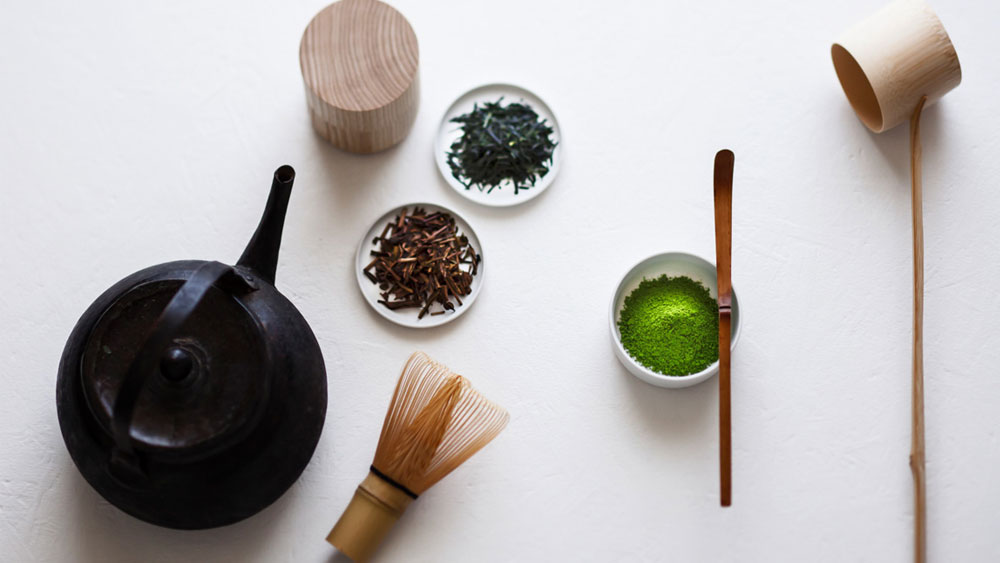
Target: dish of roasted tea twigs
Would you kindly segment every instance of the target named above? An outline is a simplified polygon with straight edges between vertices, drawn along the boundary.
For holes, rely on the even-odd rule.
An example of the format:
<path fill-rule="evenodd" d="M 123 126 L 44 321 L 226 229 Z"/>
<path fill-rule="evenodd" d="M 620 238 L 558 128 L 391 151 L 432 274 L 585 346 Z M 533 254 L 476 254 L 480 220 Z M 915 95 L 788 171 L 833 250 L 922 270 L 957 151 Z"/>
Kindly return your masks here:
<path fill-rule="evenodd" d="M 481 290 L 484 272 L 482 245 L 469 224 L 454 211 L 435 204 L 413 203 L 391 209 L 374 222 L 361 241 L 357 251 L 355 267 L 359 287 L 366 300 L 376 312 L 391 322 L 407 327 L 422 328 L 437 326 L 455 319 L 469 309 Z"/>
<path fill-rule="evenodd" d="M 469 90 L 454 102 L 442 118 L 434 145 L 434 157 L 440 172 L 447 183 L 461 195 L 479 204 L 499 207 L 516 205 L 535 198 L 551 185 L 560 167 L 562 138 L 560 129 L 554 114 L 540 98 L 524 88 L 507 84 L 489 84 Z M 481 111 L 491 104 L 498 104 L 501 109 L 513 104 L 533 112 L 537 126 L 527 130 L 519 128 L 523 114 L 513 116 L 515 122 L 504 122 L 503 116 Z M 487 178 L 486 182 L 477 182 L 464 168 L 473 164 L 477 165 L 480 178 Z M 463 142 L 467 129 L 475 129 L 476 141 Z M 469 155 L 467 149 L 477 149 L 476 158 L 463 161 L 462 154 Z M 495 171 L 499 168 L 506 179 L 495 184 Z M 471 123 L 467 120 L 478 112 L 483 119 Z M 510 176 L 517 176 L 519 171 L 522 177 L 519 182 L 511 181 Z M 491 141 L 499 144 L 492 151 Z M 519 135 L 525 133 L 526 139 L 518 139 Z M 490 123 L 491 118 L 500 121 Z"/>

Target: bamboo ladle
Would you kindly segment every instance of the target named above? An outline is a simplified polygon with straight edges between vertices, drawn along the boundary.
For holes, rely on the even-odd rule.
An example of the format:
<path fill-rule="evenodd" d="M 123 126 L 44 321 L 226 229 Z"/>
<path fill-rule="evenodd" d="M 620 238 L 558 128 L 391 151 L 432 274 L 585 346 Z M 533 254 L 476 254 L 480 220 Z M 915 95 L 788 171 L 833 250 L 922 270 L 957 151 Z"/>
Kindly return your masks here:
<path fill-rule="evenodd" d="M 926 501 L 923 390 L 923 245 L 920 119 L 923 108 L 941 97 L 961 82 L 961 71 L 956 52 L 940 20 L 923 0 L 897 0 L 849 29 L 832 47 L 831 52 L 835 69 L 846 96 L 862 122 L 876 134 L 909 120 L 910 130 L 914 284 L 913 311 L 912 399 L 911 404 L 912 427 L 910 465 L 914 481 L 914 558 L 917 563 L 926 562 Z"/>

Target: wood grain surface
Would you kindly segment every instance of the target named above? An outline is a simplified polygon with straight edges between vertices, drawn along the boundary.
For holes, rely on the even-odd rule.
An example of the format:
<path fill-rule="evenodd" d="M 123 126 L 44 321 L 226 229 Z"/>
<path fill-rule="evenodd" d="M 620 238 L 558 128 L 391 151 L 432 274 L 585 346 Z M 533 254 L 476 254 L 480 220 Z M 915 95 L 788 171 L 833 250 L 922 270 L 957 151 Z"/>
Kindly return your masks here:
<path fill-rule="evenodd" d="M 926 96 L 929 105 L 961 83 L 962 74 L 956 51 L 943 25 L 929 5 L 923 0 L 898 0 L 889 4 L 845 32 L 832 47 L 832 55 L 836 71 L 846 95 L 863 123 L 874 132 L 882 132 L 908 121 L 921 96 Z"/>
<path fill-rule="evenodd" d="M 714 169 L 714 198 L 715 220 L 716 258 L 719 316 L 719 400 L 720 464 L 720 504 L 725 507 L 731 505 L 732 486 L 731 469 L 731 388 L 730 380 L 731 368 L 731 310 L 732 294 L 731 271 L 732 221 L 732 188 L 734 165 L 734 155 L 732 151 L 724 149 L 716 153 Z"/>
<path fill-rule="evenodd" d="M 924 403 L 923 382 L 923 299 L 924 289 L 923 246 L 922 177 L 921 165 L 922 153 L 919 132 L 920 116 L 928 97 L 924 96 L 919 101 L 910 121 L 911 175 L 913 239 L 913 276 L 914 282 L 913 309 L 912 392 L 911 406 L 912 420 L 910 465 L 914 481 L 914 491 L 915 531 L 914 535 L 916 563 L 926 563 L 926 533 L 927 523 L 925 461 Z"/>
<path fill-rule="evenodd" d="M 378 0 L 342 0 L 326 7 L 313 18 L 303 34 L 300 46 L 300 62 L 312 124 L 318 133 L 338 147 L 352 152 L 367 153 L 380 151 L 399 143 L 408 133 L 416 116 L 419 98 L 418 63 L 419 56 L 416 35 L 407 21 L 398 11 Z"/>

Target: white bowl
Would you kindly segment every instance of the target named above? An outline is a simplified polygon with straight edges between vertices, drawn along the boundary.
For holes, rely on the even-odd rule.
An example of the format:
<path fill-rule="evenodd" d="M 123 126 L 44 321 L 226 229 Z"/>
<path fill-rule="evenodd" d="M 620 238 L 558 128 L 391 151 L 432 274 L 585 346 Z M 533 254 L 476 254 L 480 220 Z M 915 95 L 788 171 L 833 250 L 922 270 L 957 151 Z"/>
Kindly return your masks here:
<path fill-rule="evenodd" d="M 665 274 L 671 277 L 683 275 L 700 282 L 709 289 L 711 296 L 716 300 L 718 296 L 716 267 L 709 261 L 691 254 L 680 252 L 666 252 L 649 257 L 635 265 L 623 278 L 619 284 L 610 305 L 610 330 L 616 356 L 631 374 L 648 383 L 659 387 L 678 388 L 693 386 L 706 380 L 718 373 L 719 363 L 715 362 L 702 371 L 693 374 L 677 376 L 663 375 L 640 364 L 630 356 L 622 345 L 618 322 L 625 298 L 637 287 L 643 279 L 652 279 Z M 734 289 L 732 299 L 732 308 L 731 349 L 735 348 L 739 338 L 741 322 L 738 300 Z"/>
<path fill-rule="evenodd" d="M 538 196 L 551 185 L 558 173 L 561 163 L 562 137 L 558 122 L 554 114 L 541 98 L 526 89 L 511 84 L 495 83 L 477 87 L 465 93 L 451 105 L 442 118 L 434 144 L 434 156 L 438 169 L 445 180 L 454 190 L 467 199 L 486 206 L 505 207 L 524 203 Z M 554 151 L 549 171 L 543 178 L 539 179 L 533 187 L 514 193 L 513 185 L 509 181 L 505 181 L 490 194 L 475 187 L 467 188 L 453 177 L 447 161 L 447 154 L 452 143 L 461 137 L 462 132 L 460 124 L 451 123 L 451 119 L 472 111 L 476 103 L 495 102 L 503 96 L 505 103 L 524 102 L 531 106 L 541 118 L 546 119 L 553 130 L 551 138 L 558 143 Z"/>
<path fill-rule="evenodd" d="M 454 211 L 443 206 L 429 203 L 412 203 L 394 207 L 376 220 L 360 242 L 356 253 L 355 272 L 362 295 L 372 308 L 383 317 L 396 324 L 412 328 L 427 328 L 441 325 L 450 322 L 465 313 L 474 303 L 482 288 L 485 272 L 485 255 L 479 239 L 469 223 L 460 215 Z M 380 235 L 385 225 L 396 217 L 400 210 L 405 207 L 411 211 L 416 207 L 424 208 L 429 212 L 443 211 L 455 218 L 459 232 L 467 236 L 470 244 L 481 257 L 477 272 L 471 283 L 471 293 L 462 299 L 463 305 L 455 304 L 455 310 L 441 315 L 425 315 L 423 319 L 418 319 L 419 308 L 410 308 L 391 310 L 378 302 L 380 295 L 379 287 L 364 275 L 363 269 L 371 260 L 369 252 L 375 248 L 371 241 Z M 432 310 L 439 310 L 440 305 L 435 305 Z"/>

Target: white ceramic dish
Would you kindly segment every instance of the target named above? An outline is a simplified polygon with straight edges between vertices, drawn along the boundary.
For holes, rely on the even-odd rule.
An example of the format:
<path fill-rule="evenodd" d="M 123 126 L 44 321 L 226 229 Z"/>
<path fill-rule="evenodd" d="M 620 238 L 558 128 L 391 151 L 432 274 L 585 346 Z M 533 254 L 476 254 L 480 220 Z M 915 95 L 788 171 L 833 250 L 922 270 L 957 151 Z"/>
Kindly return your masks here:
<path fill-rule="evenodd" d="M 672 277 L 683 275 L 700 282 L 708 288 L 713 298 L 718 299 L 716 266 L 701 257 L 682 252 L 666 252 L 649 257 L 635 265 L 623 278 L 619 284 L 610 305 L 610 331 L 616 355 L 629 372 L 640 379 L 655 386 L 671 388 L 680 388 L 692 386 L 709 379 L 718 373 L 719 366 L 718 360 L 699 373 L 680 376 L 671 376 L 660 374 L 636 362 L 627 352 L 622 344 L 618 324 L 620 313 L 625 299 L 640 283 L 644 279 L 652 279 L 665 274 Z M 732 302 L 732 329 L 731 349 L 735 348 L 739 338 L 741 325 L 739 302 L 734 288 Z"/>
<path fill-rule="evenodd" d="M 442 118 L 434 144 L 434 157 L 440 172 L 448 184 L 461 195 L 472 201 L 487 206 L 502 207 L 511 206 L 527 202 L 539 195 L 552 184 L 560 168 L 562 148 L 562 137 L 558 122 L 553 112 L 538 96 L 523 88 L 508 84 L 497 83 L 480 86 L 465 93 L 452 104 Z M 475 103 L 493 102 L 502 97 L 505 102 L 524 102 L 531 106 L 541 118 L 546 119 L 553 129 L 551 138 L 558 143 L 553 154 L 551 166 L 547 174 L 536 182 L 534 186 L 515 194 L 512 183 L 505 182 L 491 192 L 481 191 L 475 186 L 467 188 L 453 176 L 447 161 L 447 154 L 452 143 L 461 137 L 461 125 L 449 122 L 453 118 L 471 112 Z"/>
<path fill-rule="evenodd" d="M 360 290 L 365 299 L 376 312 L 391 322 L 402 326 L 414 328 L 427 328 L 441 325 L 456 319 L 467 311 L 475 301 L 482 288 L 485 272 L 485 263 L 483 249 L 479 239 L 470 225 L 462 216 L 450 209 L 439 205 L 427 203 L 412 203 L 395 207 L 385 213 L 375 221 L 360 242 L 356 255 L 355 271 Z M 379 287 L 364 275 L 363 270 L 371 261 L 370 251 L 377 248 L 371 241 L 381 234 L 386 224 L 395 217 L 404 206 L 411 212 L 416 207 L 421 207 L 430 212 L 439 211 L 448 213 L 454 217 L 460 234 L 464 234 L 481 258 L 477 274 L 473 277 L 470 295 L 462 298 L 463 306 L 456 305 L 455 311 L 433 316 L 428 313 L 421 319 L 417 319 L 419 308 L 391 310 L 377 302 L 381 298 Z M 429 311 L 432 312 L 444 309 L 436 303 Z"/>

